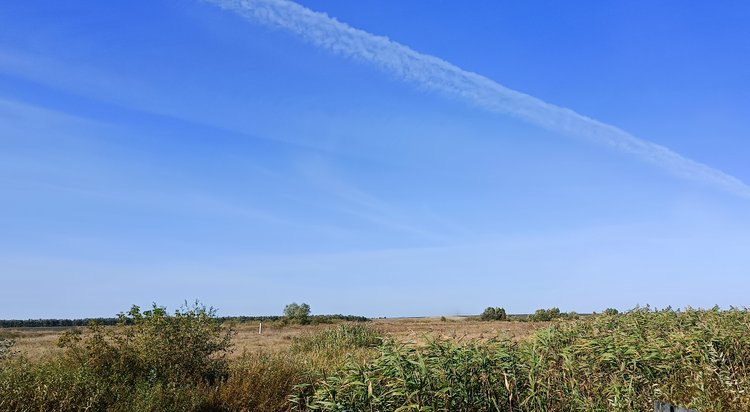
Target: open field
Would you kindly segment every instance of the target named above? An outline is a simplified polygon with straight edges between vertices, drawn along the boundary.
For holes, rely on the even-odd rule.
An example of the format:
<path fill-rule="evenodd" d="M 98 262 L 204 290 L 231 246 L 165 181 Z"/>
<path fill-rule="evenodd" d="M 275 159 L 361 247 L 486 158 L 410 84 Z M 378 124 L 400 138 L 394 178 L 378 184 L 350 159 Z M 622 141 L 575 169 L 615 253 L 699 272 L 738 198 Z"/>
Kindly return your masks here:
<path fill-rule="evenodd" d="M 57 347 L 57 342 L 62 333 L 73 328 L 8 328 L 4 329 L 0 329 L 0 339 L 13 339 L 16 344 L 14 348 L 16 351 L 34 361 L 43 359 L 58 355 L 62 352 L 61 348 Z"/>
<path fill-rule="evenodd" d="M 474 340 L 486 340 L 491 338 L 516 340 L 527 338 L 535 331 L 548 325 L 550 322 L 486 322 L 467 317 L 447 317 L 443 322 L 438 316 L 424 318 L 397 318 L 372 320 L 368 325 L 388 336 L 402 343 L 423 343 L 430 337 L 434 338 L 469 341 Z M 264 323 L 263 334 L 258 334 L 258 321 L 231 325 L 236 332 L 232 339 L 233 347 L 232 357 L 240 357 L 243 353 L 266 352 L 282 352 L 289 349 L 293 338 L 304 333 L 314 333 L 333 327 L 331 324 L 307 325 L 294 325 L 280 326 L 274 323 Z M 16 341 L 15 350 L 34 361 L 58 355 L 63 351 L 57 345 L 58 338 L 66 331 L 72 329 L 85 330 L 85 328 L 54 327 L 46 328 L 12 328 L 0 329 L 0 338 L 10 338 Z"/>
<path fill-rule="evenodd" d="M 100 326 L 84 329 L 4 329 L 0 331 L 0 411 L 67 411 L 74 410 L 119 411 L 392 411 L 396 410 L 557 412 L 594 411 L 645 411 L 662 401 L 707 412 L 750 409 L 750 311 L 744 309 L 675 311 L 638 308 L 623 314 L 613 312 L 576 319 L 569 317 L 548 322 L 492 321 L 458 318 L 381 319 L 368 322 L 337 322 L 333 324 L 293 325 L 294 318 L 268 325 L 259 336 L 255 322 L 236 325 L 223 324 L 201 306 L 179 310 L 172 315 L 159 306 L 142 313 L 135 307 L 122 326 Z"/>

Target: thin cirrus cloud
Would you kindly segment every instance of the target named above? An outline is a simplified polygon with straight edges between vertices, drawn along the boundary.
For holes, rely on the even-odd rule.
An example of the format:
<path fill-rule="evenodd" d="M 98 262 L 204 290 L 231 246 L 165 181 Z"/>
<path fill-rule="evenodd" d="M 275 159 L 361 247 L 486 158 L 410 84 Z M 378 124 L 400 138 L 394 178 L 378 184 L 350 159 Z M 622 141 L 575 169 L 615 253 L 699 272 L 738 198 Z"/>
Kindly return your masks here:
<path fill-rule="evenodd" d="M 263 24 L 284 29 L 297 35 L 309 43 L 343 56 L 371 63 L 388 73 L 419 86 L 458 98 L 490 112 L 505 114 L 552 131 L 614 148 L 656 165 L 677 176 L 707 185 L 744 198 L 750 198 L 750 187 L 737 178 L 711 167 L 683 156 L 663 146 L 636 137 L 616 127 L 582 115 L 570 109 L 551 104 L 534 97 L 504 86 L 486 77 L 462 69 L 437 57 L 420 53 L 383 36 L 379 36 L 354 28 L 323 13 L 316 12 L 289 0 L 207 0 L 224 9 L 230 10 L 244 17 Z"/>
<path fill-rule="evenodd" d="M 450 239 L 447 235 L 414 223 L 414 217 L 404 213 L 392 204 L 362 189 L 343 180 L 320 162 L 311 161 L 301 165 L 305 177 L 310 182 L 332 196 L 335 200 L 331 207 L 339 212 L 359 218 L 379 226 L 415 236 L 422 239 L 442 242 Z M 435 216 L 429 216 L 433 222 L 438 224 L 442 229 L 452 229 L 445 223 L 445 219 Z"/>

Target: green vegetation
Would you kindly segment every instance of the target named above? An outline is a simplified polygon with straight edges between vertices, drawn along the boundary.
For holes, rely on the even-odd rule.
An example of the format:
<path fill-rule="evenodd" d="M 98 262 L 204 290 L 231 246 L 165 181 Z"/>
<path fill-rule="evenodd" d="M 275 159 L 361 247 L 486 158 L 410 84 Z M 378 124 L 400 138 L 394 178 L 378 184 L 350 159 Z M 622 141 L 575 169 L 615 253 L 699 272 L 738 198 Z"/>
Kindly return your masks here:
<path fill-rule="evenodd" d="M 239 412 L 274 412 L 288 411 L 292 405 L 289 400 L 290 394 L 301 391 L 303 387 L 309 386 L 323 374 L 317 370 L 317 365 L 323 364 L 323 360 L 317 360 L 314 366 L 308 359 L 285 353 L 278 354 L 257 353 L 245 355 L 231 363 L 229 377 L 213 387 L 200 389 L 207 401 L 203 409 L 196 411 Z M 326 362 L 333 362 L 331 358 Z"/>
<path fill-rule="evenodd" d="M 332 411 L 357 410 L 380 411 L 409 410 L 509 411 L 642 411 L 652 409 L 654 400 L 662 400 L 708 412 L 750 409 L 750 313 L 743 310 L 715 311 L 654 312 L 639 308 L 624 315 L 594 317 L 583 321 L 557 323 L 526 342 L 496 341 L 483 344 L 470 342 L 463 344 L 437 340 L 424 347 L 389 342 L 379 347 L 379 355 L 365 366 L 351 364 L 317 384 L 315 393 L 305 400 L 310 409 Z"/>
<path fill-rule="evenodd" d="M 297 394 L 304 393 L 309 395 L 316 382 L 324 377 L 337 373 L 347 362 L 358 365 L 363 365 L 370 361 L 376 354 L 375 348 L 383 341 L 383 334 L 367 325 L 357 324 L 342 324 L 333 328 L 315 332 L 304 333 L 293 338 L 289 350 L 289 355 L 299 363 L 304 364 L 308 373 L 305 375 L 312 378 L 298 389 Z"/>
<path fill-rule="evenodd" d="M 503 320 L 507 320 L 507 316 L 506 312 L 504 308 L 496 307 L 487 307 L 480 316 L 480 319 L 486 321 L 498 320 L 502 321 Z"/>
<path fill-rule="evenodd" d="M 365 324 L 346 324 L 294 337 L 289 351 L 277 353 L 253 353 L 228 361 L 232 331 L 223 326 L 210 308 L 195 305 L 170 313 L 158 306 L 142 312 L 137 306 L 121 316 L 119 327 L 93 326 L 84 332 L 70 332 L 59 339 L 65 354 L 35 364 L 17 355 L 0 357 L 0 411 L 273 411 L 416 410 L 449 411 L 649 411 L 656 399 L 707 412 L 750 409 L 750 313 L 746 310 L 717 310 L 656 311 L 640 308 L 621 314 L 614 313 L 552 323 L 527 340 L 456 341 L 435 339 L 424 345 L 398 343 Z M 13 344 L 4 343 L 4 353 L 9 354 Z M 546 310 L 551 320 L 560 311 Z"/>
<path fill-rule="evenodd" d="M 78 331 L 69 331 L 60 338 L 59 345 L 66 349 L 63 356 L 40 364 L 31 364 L 23 359 L 9 361 L 0 372 L 0 409 L 11 411 L 35 410 L 39 411 L 94 410 L 201 410 L 207 401 L 199 389 L 217 384 L 229 376 L 229 367 L 225 356 L 230 347 L 231 330 L 225 330 L 214 318 L 214 310 L 196 304 L 169 315 L 163 307 L 155 307 L 142 313 L 136 305 L 126 314 L 120 314 L 121 325 L 115 328 L 93 325 L 85 335 Z"/>
<path fill-rule="evenodd" d="M 36 363 L 11 355 L 12 340 L 2 339 L 0 363 L 0 411 L 247 411 L 287 411 L 291 406 L 289 395 L 303 393 L 302 387 L 312 388 L 315 381 L 342 367 L 346 360 L 354 360 L 358 355 L 361 362 L 370 357 L 371 348 L 380 342 L 380 334 L 361 324 L 341 324 L 337 328 L 295 338 L 291 352 L 278 354 L 258 353 L 244 354 L 238 359 L 227 361 L 233 331 L 224 326 L 213 310 L 195 303 L 170 314 L 165 308 L 154 305 L 150 310 L 142 311 L 135 305 L 127 314 L 120 314 L 117 326 L 109 327 L 94 324 L 85 331 L 71 330 L 62 335 L 58 344 L 66 350 L 61 356 Z"/>
<path fill-rule="evenodd" d="M 16 319 L 0 319 L 0 328 L 40 327 L 78 327 L 87 326 L 92 323 L 95 323 L 101 325 L 110 325 L 110 326 L 118 324 L 119 319 L 115 317 L 110 318 L 94 318 L 72 319 L 28 319 L 24 320 Z"/>
<path fill-rule="evenodd" d="M 619 311 L 617 309 L 613 308 L 608 308 L 602 313 L 605 315 L 618 315 L 619 313 Z"/>
<path fill-rule="evenodd" d="M 15 341 L 11 339 L 0 339 L 0 361 L 10 358 L 13 354 L 12 348 L 15 344 Z"/>
<path fill-rule="evenodd" d="M 381 343 L 383 339 L 382 335 L 374 329 L 363 325 L 349 324 L 343 324 L 335 328 L 316 333 L 306 333 L 292 339 L 291 352 L 332 351 L 343 349 L 362 348 L 369 348 L 374 347 Z"/>
<path fill-rule="evenodd" d="M 115 317 L 110 318 L 94 318 L 72 319 L 38 319 L 16 320 L 0 320 L 0 329 L 5 328 L 32 328 L 81 327 L 87 326 L 93 323 L 104 326 L 114 326 L 121 323 L 121 319 Z M 329 324 L 337 322 L 365 322 L 370 320 L 363 316 L 334 314 L 332 315 L 310 315 L 308 318 L 310 324 Z M 286 316 L 271 315 L 269 316 L 234 316 L 216 317 L 217 321 L 224 323 L 228 323 L 233 322 L 238 324 L 247 323 L 254 323 L 259 321 L 266 322 L 278 322 L 282 323 L 286 321 Z"/>
<path fill-rule="evenodd" d="M 284 310 L 284 315 L 287 322 L 291 323 L 306 324 L 310 324 L 310 306 L 305 303 L 299 304 L 295 303 L 287 304 Z"/>
<path fill-rule="evenodd" d="M 543 322 L 550 321 L 558 319 L 578 319 L 579 315 L 575 312 L 561 312 L 559 308 L 554 307 L 547 309 L 540 309 L 536 310 L 534 314 L 528 316 L 527 320 L 534 322 Z"/>
<path fill-rule="evenodd" d="M 562 317 L 562 315 L 559 308 L 554 307 L 549 309 L 540 309 L 536 310 L 534 314 L 529 317 L 530 320 L 535 322 L 548 321 Z"/>

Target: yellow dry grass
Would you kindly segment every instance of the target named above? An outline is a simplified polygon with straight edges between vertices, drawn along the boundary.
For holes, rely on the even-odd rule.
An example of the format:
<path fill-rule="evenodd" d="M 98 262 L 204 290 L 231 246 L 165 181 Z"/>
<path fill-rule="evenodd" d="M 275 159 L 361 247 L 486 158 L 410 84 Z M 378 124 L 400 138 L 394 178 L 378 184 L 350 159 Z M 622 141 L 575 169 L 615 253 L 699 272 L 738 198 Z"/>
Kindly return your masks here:
<path fill-rule="evenodd" d="M 507 339 L 517 340 L 527 338 L 536 330 L 548 324 L 541 322 L 493 321 L 489 322 L 460 317 L 448 317 L 445 321 L 436 318 L 406 318 L 376 319 L 368 324 L 394 339 L 406 343 L 424 343 L 430 337 L 434 338 L 468 340 Z M 234 349 L 232 357 L 238 357 L 245 353 L 265 352 L 270 353 L 286 351 L 291 344 L 292 338 L 301 334 L 323 330 L 333 326 L 325 324 L 317 325 L 299 325 L 281 326 L 271 323 L 264 324 L 263 333 L 259 335 L 257 322 L 231 325 L 237 332 L 233 339 Z M 60 353 L 61 349 L 56 346 L 57 340 L 62 333 L 71 328 L 9 328 L 0 330 L 0 338 L 10 338 L 16 341 L 15 349 L 32 361 L 44 359 Z"/>
<path fill-rule="evenodd" d="M 505 339 L 517 340 L 527 338 L 536 330 L 547 325 L 547 322 L 492 321 L 481 321 L 473 318 L 457 317 L 448 317 L 444 322 L 439 318 L 402 318 L 373 320 L 372 325 L 398 341 L 406 343 L 423 343 L 430 337 L 434 338 L 470 340 Z"/>
<path fill-rule="evenodd" d="M 6 329 L 0 329 L 0 339 L 13 339 L 16 343 L 13 350 L 22 354 L 31 360 L 41 360 L 53 356 L 62 352 L 57 346 L 58 337 L 65 331 L 73 328 L 8 328 Z"/>

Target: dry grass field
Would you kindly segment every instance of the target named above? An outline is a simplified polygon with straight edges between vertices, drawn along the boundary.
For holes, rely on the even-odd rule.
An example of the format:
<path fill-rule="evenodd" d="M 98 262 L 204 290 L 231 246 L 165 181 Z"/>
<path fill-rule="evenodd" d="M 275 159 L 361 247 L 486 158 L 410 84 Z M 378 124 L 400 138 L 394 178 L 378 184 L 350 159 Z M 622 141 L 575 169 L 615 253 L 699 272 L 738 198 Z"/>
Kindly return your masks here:
<path fill-rule="evenodd" d="M 437 338 L 463 340 L 484 340 L 495 338 L 522 339 L 529 336 L 536 330 L 547 325 L 547 322 L 485 321 L 461 317 L 447 317 L 445 321 L 438 317 L 432 318 L 407 318 L 375 319 L 367 324 L 398 341 L 406 343 L 424 343 L 431 337 Z M 285 351 L 291 344 L 292 338 L 304 333 L 312 333 L 334 327 L 330 324 L 308 325 L 294 325 L 282 326 L 271 323 L 264 324 L 262 335 L 258 333 L 258 322 L 237 324 L 232 326 L 237 332 L 233 339 L 234 348 L 233 356 L 237 357 L 244 353 Z M 16 341 L 15 349 L 31 360 L 41 360 L 62 352 L 55 344 L 62 333 L 71 328 L 10 328 L 0 330 L 0 338 L 10 338 Z"/>
<path fill-rule="evenodd" d="M 359 410 L 390 411 L 405 407 L 476 411 L 501 410 L 567 412 L 582 410 L 606 410 L 619 411 L 650 410 L 657 401 L 709 412 L 750 409 L 750 310 L 655 310 L 640 308 L 621 314 L 610 312 L 577 318 L 562 315 L 550 322 L 502 321 L 481 321 L 473 317 L 376 319 L 366 323 L 287 325 L 289 318 L 266 323 L 260 335 L 257 322 L 218 324 L 203 307 L 183 309 L 172 317 L 162 310 L 129 313 L 130 327 L 121 334 L 113 327 L 90 328 L 79 334 L 65 334 L 66 328 L 0 328 L 0 339 L 13 339 L 22 357 L 4 354 L 0 361 L 0 411 L 38 410 L 53 411 L 86 410 L 137 411 L 314 411 Z M 56 346 L 59 339 L 66 351 Z"/>
<path fill-rule="evenodd" d="M 57 354 L 62 353 L 62 349 L 57 346 L 57 342 L 60 336 L 63 332 L 73 328 L 8 328 L 4 329 L 0 329 L 0 339 L 12 339 L 17 343 L 13 349 L 33 361 L 49 358 Z"/>

